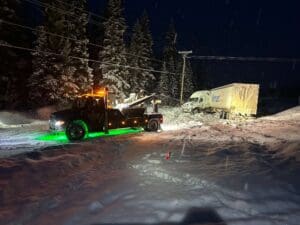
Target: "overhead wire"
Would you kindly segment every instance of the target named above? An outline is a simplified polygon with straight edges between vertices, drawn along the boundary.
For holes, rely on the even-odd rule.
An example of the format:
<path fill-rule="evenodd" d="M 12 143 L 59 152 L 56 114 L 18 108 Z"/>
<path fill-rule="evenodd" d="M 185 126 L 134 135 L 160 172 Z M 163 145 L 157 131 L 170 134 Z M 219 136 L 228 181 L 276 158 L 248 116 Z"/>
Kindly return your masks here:
<path fill-rule="evenodd" d="M 171 74 L 175 75 L 175 73 L 166 72 L 166 71 L 155 70 L 137 67 L 130 66 L 117 64 L 106 62 L 102 62 L 98 60 L 89 59 L 70 55 L 71 56 L 66 56 L 67 58 L 83 60 L 90 62 L 98 63 L 101 64 L 109 66 L 121 67 L 129 69 L 133 69 L 143 71 L 145 71 L 157 73 Z M 10 48 L 21 50 L 23 50 L 33 52 L 37 52 L 52 55 L 59 56 L 63 56 L 62 54 L 54 53 L 54 52 L 38 50 L 30 48 L 18 46 L 10 44 L 0 43 L 0 46 Z"/>
<path fill-rule="evenodd" d="M 21 28 L 33 31 L 44 33 L 49 35 L 66 39 L 69 39 L 75 41 L 79 43 L 83 43 L 84 42 L 75 38 L 69 37 L 55 33 L 50 32 L 46 31 L 42 31 L 36 28 L 35 28 L 28 26 L 23 25 L 8 21 L 4 20 L 0 18 L 0 23 L 5 23 L 5 24 Z M 87 45 L 95 46 L 96 47 L 103 48 L 103 46 L 88 42 Z"/>
<path fill-rule="evenodd" d="M 38 6 L 51 8 L 57 10 L 61 13 L 67 15 L 69 15 L 74 18 L 78 18 L 72 14 L 74 13 L 73 11 L 69 11 L 63 10 L 43 2 L 36 0 L 22 0 L 33 4 Z M 148 57 L 137 55 L 129 53 L 122 53 L 122 55 L 126 55 L 131 56 L 138 58 L 141 58 L 150 60 L 154 62 L 167 63 L 164 61 Z M 92 43 L 89 43 L 89 45 L 97 47 L 104 48 L 104 46 Z M 102 26 L 102 24 L 88 21 L 88 23 L 90 23 L 98 26 Z M 87 13 L 91 13 L 101 17 L 101 16 L 86 10 L 81 10 L 84 11 Z M 70 6 L 72 5 L 65 3 L 64 3 L 65 5 Z M 61 2 L 60 0 L 56 0 L 56 1 Z M 101 18 L 108 19 L 104 17 L 103 17 Z M 50 32 L 47 33 L 50 34 Z M 35 28 L 30 28 L 33 29 Z M 76 8 L 78 8 L 77 6 Z"/>
<path fill-rule="evenodd" d="M 66 39 L 72 40 L 78 43 L 84 43 L 84 41 L 79 40 L 75 38 L 69 37 L 55 33 L 50 32 L 46 31 L 42 31 L 36 28 L 19 24 L 4 20 L 0 18 L 0 23 L 5 23 L 5 24 L 21 28 L 33 31 L 38 32 L 44 33 L 49 35 Z M 152 58 L 136 55 L 128 53 L 121 53 L 121 55 L 129 55 L 138 58 L 148 59 L 148 60 L 161 62 L 162 63 L 166 63 L 163 61 Z M 97 44 L 89 42 L 85 44 L 87 44 L 88 45 L 101 48 L 101 49 L 106 48 L 102 45 Z"/>
<path fill-rule="evenodd" d="M 298 58 L 283 58 L 265 57 L 241 57 L 223 56 L 190 56 L 186 58 L 192 59 L 205 60 L 228 61 L 239 61 L 258 62 L 281 62 L 283 63 L 288 62 L 297 63 L 295 62 L 300 62 L 300 59 Z"/>

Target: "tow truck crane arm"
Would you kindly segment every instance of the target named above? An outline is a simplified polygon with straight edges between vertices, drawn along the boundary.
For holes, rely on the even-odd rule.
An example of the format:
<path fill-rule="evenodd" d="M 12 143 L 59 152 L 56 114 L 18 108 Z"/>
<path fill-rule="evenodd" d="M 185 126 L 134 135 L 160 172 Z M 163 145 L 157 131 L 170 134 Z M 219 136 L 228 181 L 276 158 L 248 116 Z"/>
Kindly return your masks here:
<path fill-rule="evenodd" d="M 133 107 L 137 105 L 139 105 L 148 100 L 155 98 L 156 94 L 152 93 L 154 94 L 149 95 L 151 96 L 146 96 L 140 99 L 136 100 L 133 102 L 129 104 L 128 105 L 129 108 Z"/>

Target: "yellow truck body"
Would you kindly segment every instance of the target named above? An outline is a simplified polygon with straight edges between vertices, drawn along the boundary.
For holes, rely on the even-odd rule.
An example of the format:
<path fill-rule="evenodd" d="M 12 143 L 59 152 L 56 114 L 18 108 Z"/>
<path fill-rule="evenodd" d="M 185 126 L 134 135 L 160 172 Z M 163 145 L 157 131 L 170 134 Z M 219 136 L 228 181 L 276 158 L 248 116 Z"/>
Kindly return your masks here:
<path fill-rule="evenodd" d="M 232 83 L 227 85 L 209 90 L 198 91 L 192 94 L 188 101 L 184 104 L 182 106 L 183 111 L 186 112 L 196 113 L 201 111 L 224 112 L 231 114 L 242 115 L 249 116 L 257 114 L 257 110 L 259 91 L 259 84 L 236 83 Z"/>
<path fill-rule="evenodd" d="M 231 84 L 216 88 L 211 90 L 210 107 L 214 109 L 224 110 L 232 114 L 251 115 L 257 115 L 257 110 L 259 91 L 259 85 L 257 84 L 233 83 Z"/>

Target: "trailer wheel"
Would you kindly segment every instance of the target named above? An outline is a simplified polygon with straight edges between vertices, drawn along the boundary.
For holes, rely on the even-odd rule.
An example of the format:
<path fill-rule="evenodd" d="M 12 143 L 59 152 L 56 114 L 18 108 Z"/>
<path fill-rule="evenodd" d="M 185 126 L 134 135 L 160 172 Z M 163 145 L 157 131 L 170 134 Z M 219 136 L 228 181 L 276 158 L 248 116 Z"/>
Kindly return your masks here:
<path fill-rule="evenodd" d="M 158 131 L 159 127 L 159 122 L 157 120 L 153 119 L 149 121 L 146 128 L 144 129 L 147 131 L 154 132 Z"/>
<path fill-rule="evenodd" d="M 66 128 L 66 133 L 67 137 L 70 141 L 74 141 L 81 140 L 84 138 L 87 133 L 87 131 L 85 123 L 82 121 L 73 121 L 69 123 Z"/>
<path fill-rule="evenodd" d="M 229 113 L 224 111 L 222 111 L 220 115 L 220 119 L 229 119 Z"/>

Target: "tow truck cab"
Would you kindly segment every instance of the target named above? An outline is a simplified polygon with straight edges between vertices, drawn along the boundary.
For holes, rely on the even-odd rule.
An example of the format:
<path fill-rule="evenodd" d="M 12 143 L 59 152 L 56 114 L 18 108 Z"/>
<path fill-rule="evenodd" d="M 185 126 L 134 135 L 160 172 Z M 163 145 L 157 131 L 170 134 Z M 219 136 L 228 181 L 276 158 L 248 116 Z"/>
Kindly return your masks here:
<path fill-rule="evenodd" d="M 145 113 L 146 108 L 132 104 L 120 110 L 109 105 L 107 94 L 102 95 L 98 94 L 92 94 L 90 95 L 84 95 L 79 97 L 74 100 L 73 107 L 69 109 L 52 113 L 49 122 L 50 130 L 55 131 L 65 131 L 69 140 L 81 140 L 90 132 L 97 132 L 102 131 L 109 132 L 109 129 L 113 129 L 133 127 L 133 128 L 142 127 L 146 131 L 156 131 L 160 129 L 160 125 L 163 121 L 163 115 L 157 112 Z M 147 96 L 136 103 L 143 102 L 154 97 L 154 95 L 150 96 Z"/>

